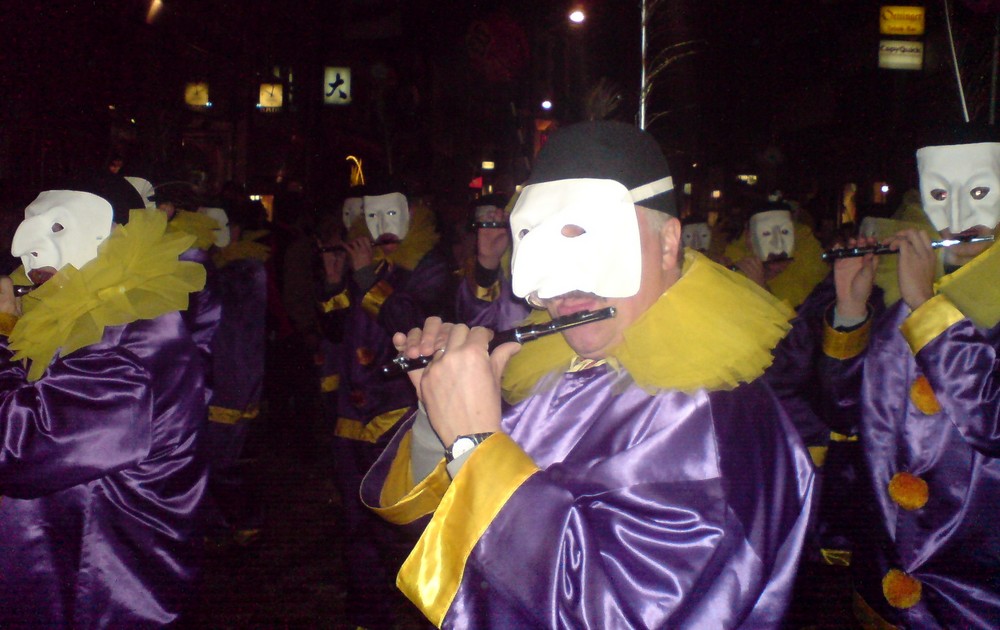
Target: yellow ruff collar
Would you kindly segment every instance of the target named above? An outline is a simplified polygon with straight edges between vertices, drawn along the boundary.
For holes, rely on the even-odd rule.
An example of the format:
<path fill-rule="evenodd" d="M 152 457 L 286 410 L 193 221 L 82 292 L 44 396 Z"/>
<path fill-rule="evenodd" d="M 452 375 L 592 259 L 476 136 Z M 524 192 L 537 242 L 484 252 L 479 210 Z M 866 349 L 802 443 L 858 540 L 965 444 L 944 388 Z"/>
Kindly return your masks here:
<path fill-rule="evenodd" d="M 245 233 L 239 241 L 232 242 L 224 248 L 218 250 L 213 256 L 213 261 L 218 269 L 232 262 L 247 259 L 253 259 L 264 263 L 269 259 L 271 251 L 267 245 L 256 241 L 268 235 L 268 231 L 260 230 Z"/>
<path fill-rule="evenodd" d="M 941 278 L 935 286 L 935 292 L 943 294 L 967 317 L 981 329 L 991 329 L 1000 323 L 1000 251 L 1000 245 L 995 243 L 991 247 L 954 272 Z"/>
<path fill-rule="evenodd" d="M 393 253 L 387 256 L 382 251 L 380 247 L 375 250 L 374 263 L 384 260 L 408 270 L 413 270 L 424 256 L 438 243 L 440 236 L 436 231 L 434 216 L 432 212 L 427 206 L 417 203 L 413 203 L 408 206 L 411 213 L 410 225 L 406 236 Z M 347 237 L 352 239 L 370 235 L 362 215 L 352 224 Z"/>
<path fill-rule="evenodd" d="M 174 231 L 195 236 L 194 247 L 206 251 L 214 245 L 214 230 L 219 228 L 218 221 L 204 214 L 180 210 L 176 213 L 173 219 L 168 222 L 169 231 Z"/>
<path fill-rule="evenodd" d="M 9 337 L 15 360 L 27 359 L 31 361 L 27 379 L 33 381 L 41 377 L 57 352 L 63 356 L 100 341 L 106 327 L 155 318 L 166 313 L 187 309 L 189 293 L 201 290 L 205 286 L 206 272 L 201 264 L 177 260 L 180 254 L 190 248 L 194 240 L 193 236 L 167 230 L 166 214 L 156 210 L 131 210 L 129 224 L 116 226 L 110 236 L 100 245 L 97 257 L 79 270 L 68 264 L 40 287 L 22 299 L 24 314 L 18 321 Z"/>
<path fill-rule="evenodd" d="M 686 250 L 682 277 L 659 298 L 657 302 L 625 331 L 623 343 L 611 351 L 608 364 L 626 371 L 639 386 L 651 392 L 659 390 L 728 390 L 759 377 L 773 361 L 772 350 L 789 329 L 794 312 L 787 305 L 740 274 L 730 271 L 691 250 Z M 561 335 L 550 335 L 527 344 L 510 361 L 503 375 L 504 398 L 513 404 L 526 398 L 547 375 L 567 370 L 576 355 Z M 528 320 L 543 321 L 550 317 L 543 311 L 535 311 Z"/>

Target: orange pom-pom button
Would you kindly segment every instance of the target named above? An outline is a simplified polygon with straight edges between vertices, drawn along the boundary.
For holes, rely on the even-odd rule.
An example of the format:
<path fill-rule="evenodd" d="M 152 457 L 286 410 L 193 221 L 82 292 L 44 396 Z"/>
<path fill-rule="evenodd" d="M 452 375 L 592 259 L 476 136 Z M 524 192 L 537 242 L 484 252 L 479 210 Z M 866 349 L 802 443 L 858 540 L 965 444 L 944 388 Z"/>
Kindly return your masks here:
<path fill-rule="evenodd" d="M 888 492 L 893 501 L 907 510 L 916 510 L 922 508 L 927 503 L 929 495 L 928 484 L 921 478 L 906 472 L 899 472 L 894 475 L 888 485 Z"/>
<path fill-rule="evenodd" d="M 882 581 L 883 593 L 888 603 L 894 607 L 902 609 L 909 608 L 917 604 L 921 598 L 921 583 L 916 579 L 898 569 L 891 569 L 884 577 Z"/>
<path fill-rule="evenodd" d="M 941 407 L 928 380 L 925 376 L 919 376 L 913 384 L 910 391 L 910 399 L 921 412 L 927 415 L 933 415 L 941 412 Z"/>
<path fill-rule="evenodd" d="M 375 358 L 375 354 L 370 348 L 364 347 L 359 347 L 356 351 L 356 357 L 359 364 L 365 367 L 371 365 Z"/>

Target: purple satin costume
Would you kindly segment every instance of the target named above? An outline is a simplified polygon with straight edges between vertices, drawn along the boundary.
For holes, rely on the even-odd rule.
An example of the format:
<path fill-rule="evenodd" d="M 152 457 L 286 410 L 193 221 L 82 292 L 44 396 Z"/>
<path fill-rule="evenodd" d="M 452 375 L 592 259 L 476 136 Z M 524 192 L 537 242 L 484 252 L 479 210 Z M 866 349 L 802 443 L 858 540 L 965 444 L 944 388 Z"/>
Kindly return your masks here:
<path fill-rule="evenodd" d="M 200 541 L 196 540 L 197 517 L 206 482 L 206 469 L 196 453 L 196 436 L 206 414 L 202 359 L 179 311 L 105 330 L 102 341 L 54 361 L 40 380 L 28 384 L 23 364 L 11 362 L 5 338 L 0 346 L 0 427 L 3 439 L 0 470 L 0 627 L 157 628 L 176 621 L 190 595 L 199 563 Z"/>
<path fill-rule="evenodd" d="M 1000 628 L 1000 450 L 1000 381 L 997 374 L 997 352 L 1000 347 L 1000 325 L 990 330 L 977 329 L 967 318 L 951 325 L 914 354 L 898 327 L 912 312 L 901 300 L 874 320 L 866 351 L 848 360 L 825 358 L 823 366 L 831 402 L 845 423 L 859 424 L 864 466 L 859 497 L 869 529 L 858 542 L 852 561 L 858 593 L 867 605 L 888 622 L 911 628 Z M 882 579 L 891 568 L 902 571 L 921 582 L 919 602 L 908 608 L 893 608 L 883 594 Z M 907 511 L 890 497 L 887 487 L 894 474 L 907 472 L 927 482 L 928 500 L 923 507 Z M 941 408 L 938 414 L 922 412 L 909 392 L 920 375 L 926 377 Z"/>
<path fill-rule="evenodd" d="M 465 565 L 458 590 L 444 618 L 443 627 L 664 628 L 779 627 L 789 600 L 809 516 L 813 471 L 808 455 L 768 387 L 759 381 L 728 392 L 686 394 L 668 391 L 652 396 L 603 365 L 564 375 L 555 387 L 505 410 L 501 428 L 541 468 L 516 489 L 478 539 Z M 366 479 L 361 494 L 370 505 L 377 505 L 388 469 L 405 431 L 401 432 Z M 489 465 L 470 469 L 470 460 L 458 475 L 477 475 L 465 483 L 494 484 Z M 446 518 L 464 518 L 467 511 L 454 506 Z M 454 541 L 434 539 L 433 544 L 446 546 Z"/>
<path fill-rule="evenodd" d="M 348 593 L 347 608 L 350 622 L 369 627 L 386 627 L 394 622 L 391 597 L 401 597 L 392 586 L 392 576 L 413 542 L 366 509 L 357 498 L 362 477 L 397 430 L 402 420 L 416 406 L 416 396 L 408 377 L 385 378 L 379 369 L 398 354 L 391 341 L 393 333 L 422 325 L 427 316 L 439 315 L 454 298 L 448 294 L 449 272 L 446 260 L 432 249 L 412 271 L 395 265 L 384 264 L 377 267 L 374 286 L 362 289 L 351 279 L 343 290 L 350 299 L 347 308 L 324 308 L 329 328 L 340 326 L 342 342 L 335 347 L 340 359 L 334 453 L 335 482 L 343 501 L 344 515 L 343 534 Z"/>
<path fill-rule="evenodd" d="M 222 311 L 212 350 L 212 373 L 213 389 L 208 419 L 203 436 L 202 445 L 210 466 L 211 528 L 217 530 L 229 528 L 250 529 L 259 527 L 260 510 L 247 495 L 246 479 L 238 463 L 252 421 L 258 414 L 263 385 L 265 361 L 266 273 L 263 263 L 253 259 L 235 260 L 215 271 L 215 284 Z"/>

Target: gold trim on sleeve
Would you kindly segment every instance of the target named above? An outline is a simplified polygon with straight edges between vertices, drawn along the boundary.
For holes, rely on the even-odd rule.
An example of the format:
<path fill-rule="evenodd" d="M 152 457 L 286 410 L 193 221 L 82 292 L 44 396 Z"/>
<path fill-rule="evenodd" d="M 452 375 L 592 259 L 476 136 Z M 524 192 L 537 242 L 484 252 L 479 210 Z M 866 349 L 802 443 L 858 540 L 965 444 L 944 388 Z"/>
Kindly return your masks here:
<path fill-rule="evenodd" d="M 340 382 L 340 374 L 334 374 L 320 378 L 320 389 L 321 393 L 331 393 L 339 390 Z"/>
<path fill-rule="evenodd" d="M 407 432 L 400 442 L 395 456 L 391 464 L 379 498 L 379 507 L 368 506 L 380 517 L 394 524 L 407 524 L 434 512 L 451 483 L 443 458 L 431 473 L 417 485 L 413 484 L 410 453 L 412 432 Z"/>
<path fill-rule="evenodd" d="M 964 314 L 956 308 L 946 296 L 940 294 L 933 297 L 911 313 L 900 326 L 901 332 L 915 355 L 927 344 L 953 325 L 966 318 Z"/>
<path fill-rule="evenodd" d="M 384 303 L 393 292 L 393 288 L 385 280 L 380 280 L 366 293 L 362 300 L 362 308 L 372 316 L 377 317 Z"/>
<path fill-rule="evenodd" d="M 407 407 L 383 413 L 366 423 L 345 417 L 338 418 L 335 428 L 334 435 L 338 437 L 360 441 L 374 443 L 401 420 L 404 416 L 413 410 Z"/>
<path fill-rule="evenodd" d="M 869 319 L 857 329 L 847 332 L 837 331 L 828 323 L 824 323 L 823 344 L 823 350 L 826 355 L 834 359 L 845 360 L 853 358 L 860 354 L 867 347 L 870 337 L 872 320 L 869 312 Z"/>
<path fill-rule="evenodd" d="M 345 289 L 338 294 L 325 301 L 320 304 L 323 313 L 329 313 L 338 310 L 347 309 L 350 305 L 350 298 L 347 290 Z"/>
<path fill-rule="evenodd" d="M 515 491 L 539 469 L 527 454 L 506 434 L 496 433 L 476 448 L 452 483 L 427 527 L 397 575 L 397 585 L 424 613 L 431 622 L 440 627 L 461 583 L 466 563 L 480 538 Z"/>

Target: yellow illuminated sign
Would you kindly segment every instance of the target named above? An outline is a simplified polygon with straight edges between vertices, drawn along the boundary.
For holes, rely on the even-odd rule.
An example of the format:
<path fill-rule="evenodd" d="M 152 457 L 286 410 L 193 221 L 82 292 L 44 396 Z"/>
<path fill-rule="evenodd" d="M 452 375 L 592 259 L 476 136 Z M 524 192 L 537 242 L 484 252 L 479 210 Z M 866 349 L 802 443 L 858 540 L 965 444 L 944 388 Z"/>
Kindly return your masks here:
<path fill-rule="evenodd" d="M 896 35 L 917 36 L 925 34 L 925 8 L 918 6 L 883 6 L 880 10 L 880 33 L 886 35 Z"/>

